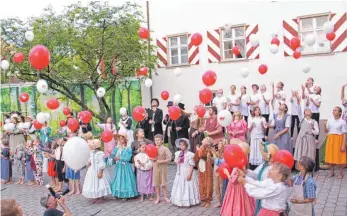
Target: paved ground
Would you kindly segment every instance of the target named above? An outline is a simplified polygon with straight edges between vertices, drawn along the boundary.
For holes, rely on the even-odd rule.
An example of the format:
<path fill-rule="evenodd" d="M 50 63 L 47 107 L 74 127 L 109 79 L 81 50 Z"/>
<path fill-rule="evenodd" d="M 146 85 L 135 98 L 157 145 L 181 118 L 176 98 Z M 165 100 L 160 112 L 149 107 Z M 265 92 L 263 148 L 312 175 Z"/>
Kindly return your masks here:
<path fill-rule="evenodd" d="M 205 209 L 199 206 L 188 208 L 180 208 L 173 205 L 162 202 L 158 205 L 154 205 L 151 201 L 147 201 L 140 203 L 139 199 L 134 199 L 126 201 L 112 199 L 111 197 L 107 197 L 106 202 L 102 204 L 93 204 L 81 195 L 76 195 L 68 198 L 68 205 L 73 214 L 73 215 L 84 216 L 88 216 L 95 215 L 99 216 L 104 215 L 149 215 L 153 216 L 158 215 L 168 216 L 181 215 L 219 215 L 220 209 L 214 208 Z M 315 174 L 314 176 L 317 181 L 318 190 L 317 191 L 318 198 L 315 205 L 316 215 L 319 216 L 347 216 L 347 171 L 345 168 L 345 176 L 343 180 L 339 180 L 335 178 L 327 178 L 328 171 L 321 171 Z M 26 216 L 30 215 L 35 216 L 43 215 L 44 210 L 39 203 L 40 197 L 48 193 L 48 191 L 43 187 L 32 187 L 21 185 L 13 185 L 1 185 L 2 190 L 1 195 L 1 199 L 14 199 L 18 201 L 22 207 Z M 171 189 L 176 169 L 175 165 L 169 165 L 169 189 L 171 192 Z M 86 170 L 82 170 L 81 176 L 84 176 Z M 112 168 L 109 168 L 110 174 L 113 174 Z M 47 178 L 45 182 L 49 182 Z"/>

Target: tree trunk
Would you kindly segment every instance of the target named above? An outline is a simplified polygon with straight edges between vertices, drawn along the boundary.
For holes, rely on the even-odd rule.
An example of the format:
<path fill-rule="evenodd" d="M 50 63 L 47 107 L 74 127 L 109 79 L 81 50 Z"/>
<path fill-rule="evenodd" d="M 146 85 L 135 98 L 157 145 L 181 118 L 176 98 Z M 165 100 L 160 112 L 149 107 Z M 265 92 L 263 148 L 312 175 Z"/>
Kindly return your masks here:
<path fill-rule="evenodd" d="M 116 120 L 116 98 L 115 100 L 116 94 L 116 88 L 112 88 L 111 91 L 112 91 L 111 100 L 112 116 L 113 122 L 116 122 L 117 118 Z"/>
<path fill-rule="evenodd" d="M 16 95 L 17 101 L 16 99 L 17 103 L 17 111 L 21 112 L 21 104 L 19 98 L 18 100 L 19 96 L 19 87 L 16 87 Z"/>
<path fill-rule="evenodd" d="M 84 89 L 84 85 L 82 84 L 80 84 L 80 91 L 81 101 L 84 105 L 85 103 L 85 98 Z"/>
<path fill-rule="evenodd" d="M 126 87 L 127 91 L 127 97 L 128 107 L 128 111 L 131 111 L 132 110 L 130 96 L 130 94 L 132 82 L 131 80 L 128 87 Z"/>

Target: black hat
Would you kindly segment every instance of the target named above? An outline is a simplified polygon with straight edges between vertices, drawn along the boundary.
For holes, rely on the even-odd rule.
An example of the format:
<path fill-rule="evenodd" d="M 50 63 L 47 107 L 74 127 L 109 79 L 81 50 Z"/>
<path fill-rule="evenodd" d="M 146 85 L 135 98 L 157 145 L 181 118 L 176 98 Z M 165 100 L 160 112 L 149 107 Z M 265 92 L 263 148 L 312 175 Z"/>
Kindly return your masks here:
<path fill-rule="evenodd" d="M 151 103 L 154 101 L 156 101 L 159 107 L 159 100 L 157 98 L 153 98 L 151 101 Z"/>
<path fill-rule="evenodd" d="M 173 102 L 172 101 L 168 101 L 167 107 L 169 107 L 173 106 Z"/>
<path fill-rule="evenodd" d="M 185 105 L 182 103 L 178 103 L 178 106 L 183 110 L 185 110 L 185 106 L 184 108 Z"/>

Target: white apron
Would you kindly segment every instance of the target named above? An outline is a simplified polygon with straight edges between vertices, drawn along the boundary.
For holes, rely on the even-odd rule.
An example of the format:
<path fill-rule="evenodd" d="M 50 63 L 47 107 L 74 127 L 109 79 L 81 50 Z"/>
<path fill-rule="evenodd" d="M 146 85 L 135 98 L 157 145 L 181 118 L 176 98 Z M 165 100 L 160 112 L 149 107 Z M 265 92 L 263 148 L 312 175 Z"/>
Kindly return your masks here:
<path fill-rule="evenodd" d="M 291 203 L 289 214 L 289 216 L 312 216 L 312 214 L 313 204 L 311 203 L 299 204 Z M 306 180 L 305 178 L 300 185 L 295 185 L 296 182 L 298 178 L 298 176 L 294 183 L 293 188 L 293 199 L 302 200 L 304 200 L 304 188 L 303 184 Z"/>

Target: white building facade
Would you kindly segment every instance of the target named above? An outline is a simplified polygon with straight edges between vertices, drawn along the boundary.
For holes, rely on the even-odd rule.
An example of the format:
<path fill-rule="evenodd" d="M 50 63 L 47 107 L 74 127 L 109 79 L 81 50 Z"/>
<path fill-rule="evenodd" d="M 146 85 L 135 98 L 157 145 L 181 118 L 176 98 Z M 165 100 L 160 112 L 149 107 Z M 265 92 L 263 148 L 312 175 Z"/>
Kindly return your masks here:
<path fill-rule="evenodd" d="M 223 89 L 225 97 L 231 93 L 229 89 L 232 84 L 237 85 L 237 91 L 239 95 L 241 85 L 245 85 L 249 94 L 251 93 L 251 84 L 266 84 L 268 93 L 272 93 L 270 83 L 283 81 L 288 104 L 292 89 L 301 90 L 301 85 L 305 83 L 308 77 L 313 77 L 317 85 L 321 86 L 322 92 L 321 119 L 331 118 L 333 106 L 341 106 L 340 94 L 342 85 L 347 83 L 347 1 L 335 1 L 315 2 L 311 1 L 283 2 L 270 1 L 256 2 L 213 1 L 150 1 L 150 23 L 153 41 L 158 47 L 157 54 L 159 59 L 157 72 L 158 76 L 153 75 L 153 84 L 152 89 L 153 97 L 160 98 L 162 108 L 166 103 L 160 97 L 161 92 L 165 90 L 169 92 L 171 101 L 175 94 L 180 94 L 187 110 L 192 110 L 194 106 L 200 104 L 199 97 L 199 91 L 205 88 L 201 78 L 203 73 L 208 70 L 214 70 L 217 75 L 217 82 L 209 88 L 213 90 Z M 304 38 L 309 34 L 314 34 L 317 39 L 313 47 L 303 46 L 302 55 L 298 60 L 293 58 L 293 52 L 289 44 L 292 37 Z M 326 21 L 331 21 L 334 25 L 335 39 L 331 42 L 327 40 L 322 27 Z M 191 45 L 190 36 L 198 31 L 203 37 L 203 43 L 198 47 Z M 275 55 L 270 52 L 271 39 L 276 35 L 280 41 L 279 50 Z M 149 89 L 143 86 L 143 105 L 149 107 Z M 250 34 L 256 34 L 259 39 L 259 46 L 253 48 L 250 42 Z M 267 74 L 262 75 L 257 71 L 260 64 L 266 64 L 268 68 Z M 237 56 L 233 55 L 231 50 L 235 43 L 240 47 L 241 54 Z M 250 75 L 244 79 L 241 75 L 242 68 L 247 68 Z M 307 65 L 311 65 L 310 73 L 304 73 L 302 69 Z M 175 76 L 174 70 L 179 67 L 182 73 L 180 77 Z"/>

